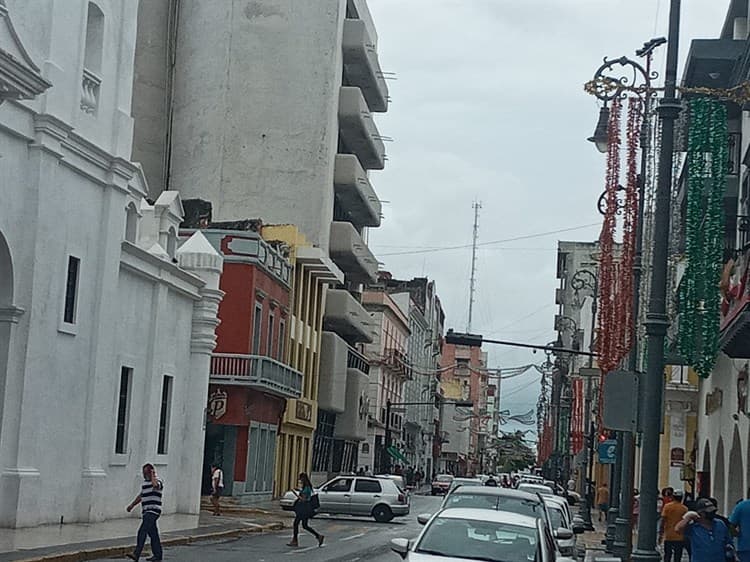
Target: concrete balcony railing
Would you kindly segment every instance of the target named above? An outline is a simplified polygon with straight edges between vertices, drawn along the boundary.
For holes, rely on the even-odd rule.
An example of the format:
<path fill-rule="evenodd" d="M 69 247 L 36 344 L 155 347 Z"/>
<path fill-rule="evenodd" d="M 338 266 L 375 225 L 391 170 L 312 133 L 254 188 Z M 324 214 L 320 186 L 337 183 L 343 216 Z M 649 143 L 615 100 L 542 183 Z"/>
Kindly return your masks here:
<path fill-rule="evenodd" d="M 373 188 L 365 171 L 360 164 L 358 159 L 355 155 L 347 154 L 337 154 L 335 160 L 334 187 L 337 198 L 343 210 L 347 212 L 352 222 L 359 227 L 380 227 L 382 206 Z"/>
<path fill-rule="evenodd" d="M 328 289 L 327 293 L 325 313 L 323 323 L 324 329 L 358 342 L 372 343 L 372 327 L 370 315 L 362 306 L 348 291 L 341 289 Z"/>
<path fill-rule="evenodd" d="M 321 336 L 321 341 L 318 398 L 318 405 L 320 409 L 339 414 L 344 412 L 346 395 L 347 366 L 348 344 L 335 333 L 324 331 Z"/>
<path fill-rule="evenodd" d="M 345 73 L 348 83 L 361 89 L 371 111 L 378 112 L 385 112 L 388 108 L 388 88 L 382 72 L 374 43 L 367 31 L 365 21 L 356 19 L 345 19 L 343 30 L 343 53 Z"/>
<path fill-rule="evenodd" d="M 265 356 L 234 354 L 215 353 L 211 356 L 210 379 L 212 383 L 228 384 L 249 387 L 285 398 L 300 398 L 302 393 L 303 374 L 296 370 L 280 362 Z"/>
<path fill-rule="evenodd" d="M 347 86 L 340 88 L 339 106 L 338 112 L 339 122 L 339 133 L 341 139 L 349 150 L 356 155 L 364 169 L 383 169 L 385 165 L 385 149 L 384 144 L 360 88 Z"/>
<path fill-rule="evenodd" d="M 335 221 L 331 223 L 329 249 L 330 257 L 345 274 L 348 279 L 352 281 L 366 284 L 375 282 L 377 278 L 378 262 L 360 235 L 351 223 Z"/>

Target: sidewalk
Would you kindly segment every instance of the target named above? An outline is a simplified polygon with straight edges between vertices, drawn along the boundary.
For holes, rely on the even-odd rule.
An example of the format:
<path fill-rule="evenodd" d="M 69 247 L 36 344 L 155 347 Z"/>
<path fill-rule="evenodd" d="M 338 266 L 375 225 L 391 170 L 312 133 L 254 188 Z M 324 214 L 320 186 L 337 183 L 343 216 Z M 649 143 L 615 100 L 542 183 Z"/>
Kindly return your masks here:
<path fill-rule="evenodd" d="M 579 552 L 579 559 L 585 560 L 585 562 L 610 561 L 619 561 L 620 559 L 605 552 L 605 546 L 603 543 L 606 533 L 606 528 L 603 523 L 594 522 L 594 531 L 588 531 L 579 536 L 578 540 Z"/>
<path fill-rule="evenodd" d="M 43 526 L 24 529 L 0 529 L 0 562 L 75 562 L 107 557 L 122 557 L 133 549 L 136 532 L 140 523 L 139 515 L 126 518 L 91 524 L 71 524 Z M 289 525 L 290 516 L 268 502 L 269 510 L 246 506 L 229 506 L 220 517 L 203 510 L 200 516 L 188 515 L 165 515 L 158 520 L 164 546 L 187 544 L 197 541 L 232 537 L 252 533 L 278 531 Z"/>

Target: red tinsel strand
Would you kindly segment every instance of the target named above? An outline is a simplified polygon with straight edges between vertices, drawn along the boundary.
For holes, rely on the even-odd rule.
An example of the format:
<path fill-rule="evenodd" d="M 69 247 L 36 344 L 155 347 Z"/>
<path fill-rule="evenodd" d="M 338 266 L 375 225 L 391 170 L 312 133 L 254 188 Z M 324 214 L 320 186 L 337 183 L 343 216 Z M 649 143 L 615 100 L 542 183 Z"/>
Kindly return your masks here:
<path fill-rule="evenodd" d="M 608 126 L 608 146 L 605 181 L 605 198 L 606 206 L 602 230 L 600 236 L 599 293 L 599 310 L 597 322 L 597 349 L 599 366 L 603 374 L 615 369 L 617 361 L 612 357 L 612 347 L 613 331 L 616 327 L 615 304 L 614 300 L 616 289 L 615 285 L 617 277 L 616 266 L 614 258 L 614 236 L 616 224 L 617 202 L 617 192 L 619 185 L 620 169 L 621 119 L 622 103 L 617 97 L 612 104 Z M 599 404 L 597 419 L 598 426 L 603 428 L 601 414 L 603 410 L 601 391 L 598 398 Z"/>

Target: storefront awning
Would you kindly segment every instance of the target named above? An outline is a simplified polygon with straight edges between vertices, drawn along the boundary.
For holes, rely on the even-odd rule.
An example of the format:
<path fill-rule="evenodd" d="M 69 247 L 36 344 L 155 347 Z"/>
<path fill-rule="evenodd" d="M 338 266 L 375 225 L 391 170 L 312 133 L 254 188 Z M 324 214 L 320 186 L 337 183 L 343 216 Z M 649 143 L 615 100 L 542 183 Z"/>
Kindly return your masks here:
<path fill-rule="evenodd" d="M 408 462 L 405 456 L 396 447 L 392 446 L 386 449 L 387 453 L 396 460 L 404 463 Z"/>

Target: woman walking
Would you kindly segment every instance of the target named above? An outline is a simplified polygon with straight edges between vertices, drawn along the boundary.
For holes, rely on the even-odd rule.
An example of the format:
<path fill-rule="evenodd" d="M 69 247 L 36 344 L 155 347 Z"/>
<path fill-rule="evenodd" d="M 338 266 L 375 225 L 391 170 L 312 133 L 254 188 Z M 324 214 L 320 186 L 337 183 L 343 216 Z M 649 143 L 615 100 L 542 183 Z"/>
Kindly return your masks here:
<path fill-rule="evenodd" d="M 293 528 L 293 540 L 287 545 L 291 547 L 298 547 L 298 542 L 299 526 L 301 522 L 303 529 L 304 529 L 317 538 L 319 547 L 323 545 L 324 537 L 309 526 L 309 520 L 314 514 L 314 509 L 311 502 L 313 495 L 313 487 L 307 474 L 302 472 L 299 476 L 299 483 L 301 490 L 297 496 L 297 499 L 294 505 L 295 517 Z"/>

